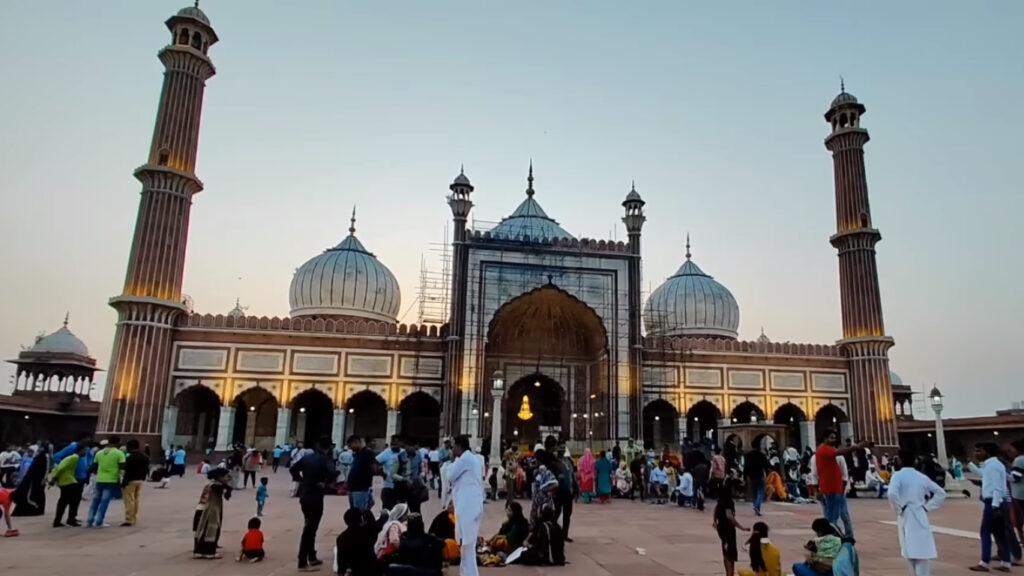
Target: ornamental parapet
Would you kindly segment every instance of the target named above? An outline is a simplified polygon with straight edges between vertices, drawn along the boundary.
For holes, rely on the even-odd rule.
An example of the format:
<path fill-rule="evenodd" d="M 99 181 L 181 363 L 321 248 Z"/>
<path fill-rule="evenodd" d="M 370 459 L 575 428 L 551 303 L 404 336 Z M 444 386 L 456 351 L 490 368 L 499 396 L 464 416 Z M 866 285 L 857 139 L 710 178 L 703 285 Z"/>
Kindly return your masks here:
<path fill-rule="evenodd" d="M 467 232 L 467 241 L 475 243 L 487 243 L 521 245 L 528 245 L 581 252 L 588 252 L 622 254 L 630 254 L 628 243 L 622 241 L 590 239 L 532 237 L 527 235 L 514 238 L 510 238 L 503 236 L 492 236 L 490 231 L 475 230 Z"/>
<path fill-rule="evenodd" d="M 204 314 L 181 315 L 177 323 L 177 328 L 192 328 L 291 332 L 317 334 L 337 334 L 361 336 L 394 336 L 412 338 L 443 338 L 447 333 L 447 326 L 407 324 L 397 324 L 373 320 L 351 319 L 269 317 L 263 316 L 236 316 Z"/>
<path fill-rule="evenodd" d="M 844 354 L 840 346 L 825 344 L 812 344 L 785 342 L 774 342 L 744 341 L 721 338 L 699 338 L 646 336 L 644 340 L 644 347 L 646 351 L 657 352 L 663 351 L 684 353 L 691 352 L 713 352 L 770 355 L 843 358 Z"/>

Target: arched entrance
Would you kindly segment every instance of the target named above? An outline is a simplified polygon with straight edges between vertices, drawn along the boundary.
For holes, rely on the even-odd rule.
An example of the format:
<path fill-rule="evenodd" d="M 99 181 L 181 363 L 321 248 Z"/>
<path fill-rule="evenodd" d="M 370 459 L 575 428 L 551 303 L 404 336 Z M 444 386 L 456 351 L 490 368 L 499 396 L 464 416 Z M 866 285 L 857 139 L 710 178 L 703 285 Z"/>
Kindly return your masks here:
<path fill-rule="evenodd" d="M 440 406 L 436 399 L 424 392 L 414 392 L 402 400 L 399 405 L 400 417 L 400 433 L 407 442 L 415 442 L 418 446 L 435 447 L 439 445 L 440 427 Z"/>
<path fill-rule="evenodd" d="M 678 412 L 672 404 L 663 399 L 657 399 L 647 404 L 643 409 L 644 437 L 644 446 L 659 450 L 667 443 L 674 450 L 678 450 Z"/>
<path fill-rule="evenodd" d="M 504 419 L 504 435 L 518 444 L 525 444 L 531 447 L 538 443 L 542 443 L 547 435 L 554 435 L 564 439 L 567 435 L 569 420 L 563 390 L 557 382 L 542 374 L 534 374 L 520 379 L 508 390 Z"/>
<path fill-rule="evenodd" d="M 233 404 L 235 412 L 234 428 L 232 438 L 232 442 L 261 450 L 274 448 L 279 404 L 275 397 L 265 389 L 257 387 L 249 389 L 238 395 Z"/>
<path fill-rule="evenodd" d="M 176 445 L 184 445 L 187 449 L 200 451 L 212 448 L 215 444 L 221 405 L 220 399 L 211 389 L 201 385 L 194 385 L 180 392 L 175 398 L 175 403 L 178 408 L 175 436 L 172 443 Z"/>
<path fill-rule="evenodd" d="M 832 403 L 828 403 L 821 407 L 815 415 L 815 429 L 816 439 L 820 442 L 825 439 L 825 434 L 830 430 L 835 430 L 840 436 L 840 442 L 846 439 L 841 437 L 840 426 L 842 424 L 848 422 L 848 417 L 838 406 Z"/>
<path fill-rule="evenodd" d="M 292 401 L 292 421 L 291 437 L 307 446 L 314 444 L 318 438 L 325 436 L 330 437 L 332 432 L 333 416 L 333 401 L 323 392 L 316 389 L 308 389 L 297 395 Z"/>
<path fill-rule="evenodd" d="M 731 416 L 733 423 L 743 424 L 748 423 L 764 421 L 765 415 L 762 409 L 755 404 L 749 401 L 744 401 L 734 407 L 732 411 Z"/>
<path fill-rule="evenodd" d="M 690 440 L 697 442 L 703 442 L 708 439 L 712 444 L 716 443 L 716 434 L 719 421 L 722 417 L 720 410 L 712 402 L 705 400 L 700 400 L 688 409 L 686 416 L 687 418 L 687 428 Z"/>
<path fill-rule="evenodd" d="M 368 446 L 379 448 L 383 447 L 386 443 L 388 409 L 385 400 L 377 394 L 368 390 L 363 390 L 350 397 L 346 405 L 347 413 L 346 436 L 354 434 L 362 436 L 366 441 Z"/>
<path fill-rule="evenodd" d="M 569 440 L 606 442 L 611 436 L 611 414 L 614 410 L 614 399 L 610 392 L 609 362 L 607 336 L 602 319 L 585 303 L 553 284 L 549 283 L 512 299 L 497 310 L 488 327 L 485 356 L 487 360 L 483 373 L 489 375 L 500 369 L 512 386 L 508 386 L 503 409 L 503 446 L 510 441 L 519 444 L 536 441 L 542 426 L 561 426 L 561 438 Z M 485 386 L 477 402 L 480 417 L 492 406 L 490 386 Z M 534 417 L 528 420 L 518 418 L 524 395 L 528 397 Z M 488 436 L 491 430 L 481 430 L 481 436 Z"/>
<path fill-rule="evenodd" d="M 801 423 L 806 422 L 806 416 L 803 410 L 798 406 L 788 401 L 777 408 L 773 417 L 774 424 L 786 425 L 786 432 L 785 437 L 779 440 L 785 444 L 782 448 L 790 446 L 796 447 L 799 450 L 803 450 L 806 439 L 801 436 Z"/>

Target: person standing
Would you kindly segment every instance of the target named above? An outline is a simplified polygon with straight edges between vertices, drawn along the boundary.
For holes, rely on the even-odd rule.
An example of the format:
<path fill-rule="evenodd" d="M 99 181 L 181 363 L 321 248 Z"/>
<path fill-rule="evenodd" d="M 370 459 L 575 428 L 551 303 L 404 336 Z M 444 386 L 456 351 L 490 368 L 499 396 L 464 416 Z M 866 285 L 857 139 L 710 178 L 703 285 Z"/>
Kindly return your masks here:
<path fill-rule="evenodd" d="M 171 475 L 177 474 L 180 478 L 184 476 L 186 463 L 186 453 L 183 446 L 179 446 L 173 451 L 172 458 L 173 463 Z"/>
<path fill-rule="evenodd" d="M 996 540 L 997 548 L 1001 563 L 996 569 L 1006 572 L 1010 570 L 1011 563 L 1006 520 L 1008 513 L 1007 474 L 1005 465 L 998 458 L 998 446 L 991 442 L 975 444 L 975 458 L 983 464 L 979 466 L 973 462 L 969 463 L 969 468 L 972 472 L 981 476 L 981 499 L 983 503 L 982 520 L 980 529 L 981 549 L 981 558 L 978 564 L 970 567 L 971 571 L 984 572 L 990 571 L 992 539 Z"/>
<path fill-rule="evenodd" d="M 711 459 L 710 472 L 710 479 L 708 487 L 708 492 L 711 497 L 717 498 L 721 488 L 725 481 L 727 464 L 725 457 L 722 454 L 722 448 L 715 446 L 714 453 Z"/>
<path fill-rule="evenodd" d="M 1014 528 L 1017 533 L 1017 537 L 1020 543 L 1024 545 L 1024 440 L 1019 440 L 1009 443 L 1008 454 L 1012 459 L 1009 477 L 1010 485 L 1010 494 L 1016 513 L 1014 517 Z"/>
<path fill-rule="evenodd" d="M 403 500 L 402 486 L 405 482 L 407 472 L 405 470 L 408 458 L 401 446 L 400 438 L 396 435 L 392 435 L 389 448 L 378 454 L 376 460 L 383 470 L 384 476 L 383 486 L 381 494 L 382 506 L 386 509 L 390 509 Z"/>
<path fill-rule="evenodd" d="M 218 559 L 222 557 L 217 551 L 223 523 L 224 502 L 230 499 L 232 492 L 232 487 L 228 477 L 228 471 L 223 468 L 214 468 L 207 474 L 208 482 L 204 487 L 194 513 L 192 525 L 194 542 L 193 549 L 194 558 L 213 559 Z"/>
<path fill-rule="evenodd" d="M 121 440 L 116 436 L 110 438 L 109 443 L 95 454 L 96 474 L 95 494 L 90 503 L 86 526 L 100 528 L 105 527 L 104 521 L 110 501 L 117 491 L 126 458 L 123 452 L 117 446 Z"/>
<path fill-rule="evenodd" d="M 907 559 L 913 576 L 930 576 L 930 561 L 938 557 L 935 542 L 927 513 L 937 510 L 943 503 L 946 497 L 945 491 L 930 478 L 913 468 L 909 463 L 913 461 L 913 454 L 904 451 L 900 456 L 900 461 L 906 463 L 891 477 L 888 494 L 889 503 L 897 513 L 897 527 L 902 556 Z"/>
<path fill-rule="evenodd" d="M 76 444 L 74 450 L 70 455 L 64 456 L 51 473 L 49 486 L 59 486 L 60 494 L 56 507 L 56 512 L 53 522 L 53 527 L 62 527 L 66 525 L 62 522 L 66 510 L 73 510 L 77 515 L 77 507 L 81 494 L 78 490 L 78 483 L 75 477 L 75 470 L 79 460 L 88 448 L 85 444 Z M 79 526 L 74 514 L 69 513 L 67 525 Z"/>
<path fill-rule="evenodd" d="M 371 510 L 373 506 L 372 485 L 375 460 L 375 456 L 372 450 L 366 447 L 364 439 L 358 435 L 353 435 L 348 438 L 347 443 L 352 453 L 352 461 L 346 482 L 348 492 L 350 507 L 365 511 Z"/>
<path fill-rule="evenodd" d="M 447 472 L 453 494 L 457 524 L 456 535 L 461 547 L 460 576 L 478 576 L 476 552 L 476 545 L 483 513 L 484 492 L 483 471 L 480 461 L 470 448 L 469 436 L 461 435 L 455 438 L 453 449 L 455 460 L 449 468 Z"/>
<path fill-rule="evenodd" d="M 298 569 L 304 571 L 316 570 L 322 563 L 316 553 L 316 536 L 323 513 L 325 491 L 328 483 L 336 476 L 327 456 L 332 444 L 330 437 L 322 437 L 316 443 L 316 450 L 305 455 L 291 467 L 291 473 L 299 482 L 299 492 L 300 506 L 304 519 L 303 529 L 301 535 L 298 556 Z"/>
<path fill-rule="evenodd" d="M 276 445 L 272 452 L 272 470 L 275 474 L 278 470 L 282 456 L 284 451 L 280 445 Z"/>
<path fill-rule="evenodd" d="M 817 474 L 819 491 L 823 497 L 823 515 L 830 522 L 835 524 L 844 518 L 845 536 L 852 539 L 854 535 L 852 523 L 849 519 L 849 514 L 846 497 L 846 487 L 847 483 L 844 478 L 843 468 L 837 460 L 853 450 L 870 446 L 869 442 L 840 447 L 839 434 L 834 430 L 828 430 L 824 436 L 824 440 L 815 453 L 815 469 Z"/>
<path fill-rule="evenodd" d="M 0 488 L 8 488 L 14 486 L 14 477 L 20 465 L 21 459 L 21 454 L 16 446 L 10 445 L 8 449 L 0 453 Z"/>
<path fill-rule="evenodd" d="M 406 463 L 405 467 L 407 471 L 405 478 L 406 482 L 406 501 L 409 507 L 410 513 L 420 514 L 421 504 L 429 498 L 429 490 L 424 483 L 422 478 L 423 458 L 417 446 L 415 441 L 410 441 L 405 445 Z"/>
<path fill-rule="evenodd" d="M 262 457 L 259 451 L 252 448 L 245 453 L 243 464 L 242 463 L 244 477 L 243 480 L 243 488 L 247 488 L 250 482 L 255 489 L 257 482 L 256 474 L 262 465 Z"/>
<path fill-rule="evenodd" d="M 752 493 L 754 515 L 761 516 L 761 507 L 765 500 L 766 478 L 770 465 L 763 452 L 756 447 L 748 452 L 744 460 L 744 475 L 746 476 Z"/>
<path fill-rule="evenodd" d="M 124 502 L 125 518 L 122 527 L 134 526 L 137 520 L 139 505 L 139 501 L 143 484 L 149 474 L 149 458 L 139 450 L 139 441 L 133 438 L 127 442 L 128 453 L 125 460 L 122 484 L 122 493 Z"/>

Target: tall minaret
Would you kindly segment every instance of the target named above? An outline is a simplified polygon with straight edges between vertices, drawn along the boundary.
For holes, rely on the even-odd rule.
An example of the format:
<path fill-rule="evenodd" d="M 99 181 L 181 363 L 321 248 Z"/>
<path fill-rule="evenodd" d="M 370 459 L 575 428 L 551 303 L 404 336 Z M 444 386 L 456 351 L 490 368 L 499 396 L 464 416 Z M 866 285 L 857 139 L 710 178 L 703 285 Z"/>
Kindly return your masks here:
<path fill-rule="evenodd" d="M 194 173 L 205 84 L 216 72 L 207 54 L 208 48 L 219 39 L 196 2 L 196 6 L 184 8 L 166 21 L 172 41 L 157 54 L 165 69 L 164 77 L 148 161 L 133 173 L 143 186 L 123 292 L 109 301 L 119 314 L 103 403 L 97 433 L 142 439 L 159 447 L 164 407 L 169 397 L 168 373 L 171 365 L 172 329 L 176 317 L 185 311 L 181 291 L 183 279 L 191 198 L 204 187 Z"/>
<path fill-rule="evenodd" d="M 833 155 L 837 221 L 837 231 L 829 241 L 838 250 L 843 331 L 843 338 L 839 343 L 849 358 L 853 424 L 858 438 L 872 440 L 881 446 L 892 447 L 898 446 L 887 351 L 894 345 L 893 339 L 885 334 L 874 247 L 882 236 L 872 225 L 863 153 L 863 146 L 869 139 L 868 132 L 859 125 L 866 108 L 843 88 L 841 92 L 833 101 L 825 117 L 832 130 L 824 144 Z"/>
<path fill-rule="evenodd" d="M 463 432 L 460 428 L 460 404 L 463 397 L 461 384 L 463 380 L 462 375 L 466 309 L 466 277 L 468 273 L 468 251 L 466 246 L 467 232 L 467 219 L 473 204 L 470 198 L 474 188 L 464 171 L 460 169 L 460 173 L 449 187 L 451 192 L 447 200 L 453 215 L 454 230 L 452 244 L 452 283 L 449 320 L 448 325 L 446 364 L 447 378 L 444 397 L 444 433 L 450 437 Z"/>
<path fill-rule="evenodd" d="M 646 220 L 643 209 L 645 202 L 637 192 L 634 183 L 622 204 L 625 210 L 625 214 L 622 220 L 628 231 L 628 248 L 631 257 L 628 264 L 628 294 L 629 316 L 628 335 L 630 351 L 629 356 L 629 410 L 630 414 L 629 437 L 636 439 L 643 438 L 642 404 L 643 400 L 641 386 L 642 354 L 643 348 L 640 317 L 641 311 L 641 229 Z M 615 433 L 615 438 L 621 438 L 621 423 Z"/>

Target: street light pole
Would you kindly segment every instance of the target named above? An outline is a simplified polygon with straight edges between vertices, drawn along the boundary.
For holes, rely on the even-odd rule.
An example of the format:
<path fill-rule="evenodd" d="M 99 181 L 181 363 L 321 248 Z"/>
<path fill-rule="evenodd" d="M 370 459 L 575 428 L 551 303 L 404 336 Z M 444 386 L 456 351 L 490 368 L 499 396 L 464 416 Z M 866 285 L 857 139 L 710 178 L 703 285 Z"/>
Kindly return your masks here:
<path fill-rule="evenodd" d="M 496 370 L 492 376 L 492 398 L 493 402 L 491 414 L 491 429 L 490 448 L 489 467 L 501 466 L 501 447 L 502 413 L 501 405 L 504 392 L 504 375 L 500 370 Z"/>
<path fill-rule="evenodd" d="M 935 414 L 935 420 L 937 456 L 939 464 L 945 469 L 949 470 L 949 463 L 944 436 L 943 423 L 941 415 L 943 408 L 943 396 L 937 387 L 933 387 L 929 395 L 932 407 Z"/>

